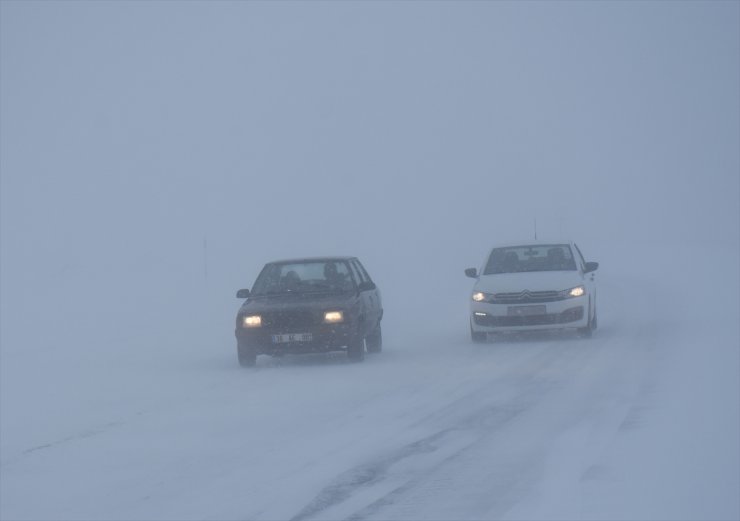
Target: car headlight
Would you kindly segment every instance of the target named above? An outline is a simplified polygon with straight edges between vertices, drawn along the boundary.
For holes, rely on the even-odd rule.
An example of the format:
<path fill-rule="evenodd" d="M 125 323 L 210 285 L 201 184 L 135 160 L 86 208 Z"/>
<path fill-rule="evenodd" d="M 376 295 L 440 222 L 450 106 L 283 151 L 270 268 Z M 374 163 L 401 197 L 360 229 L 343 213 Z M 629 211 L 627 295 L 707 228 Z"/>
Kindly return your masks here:
<path fill-rule="evenodd" d="M 477 302 L 481 302 L 486 300 L 487 298 L 491 297 L 491 295 L 481 292 L 474 292 L 472 296 L 472 299 Z"/>
<path fill-rule="evenodd" d="M 248 316 L 243 316 L 242 323 L 243 327 L 248 328 L 254 328 L 261 327 L 261 323 L 262 323 L 260 315 L 252 315 Z"/>
<path fill-rule="evenodd" d="M 324 313 L 324 323 L 338 323 L 343 322 L 344 318 L 343 317 L 343 311 L 328 311 Z"/>
<path fill-rule="evenodd" d="M 567 293 L 569 297 L 579 297 L 585 294 L 585 290 L 584 286 L 578 286 L 571 289 Z"/>

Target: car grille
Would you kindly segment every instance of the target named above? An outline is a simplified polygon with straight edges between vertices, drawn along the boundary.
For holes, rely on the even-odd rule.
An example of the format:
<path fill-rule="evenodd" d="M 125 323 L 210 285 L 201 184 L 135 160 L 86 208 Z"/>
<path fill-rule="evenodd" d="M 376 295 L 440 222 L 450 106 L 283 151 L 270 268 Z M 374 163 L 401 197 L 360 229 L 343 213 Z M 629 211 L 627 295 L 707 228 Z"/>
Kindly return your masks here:
<path fill-rule="evenodd" d="M 502 304 L 544 303 L 565 300 L 566 296 L 560 291 L 535 291 L 531 292 L 526 290 L 525 291 L 513 293 L 496 293 L 487 301 L 491 303 Z"/>
<path fill-rule="evenodd" d="M 262 313 L 262 323 L 263 327 L 274 328 L 279 328 L 288 332 L 288 331 L 314 325 L 320 322 L 314 314 L 309 311 L 297 311 L 277 311 Z"/>
<path fill-rule="evenodd" d="M 485 316 L 478 315 L 474 315 L 474 320 L 477 325 L 493 327 L 531 326 L 540 325 L 550 325 L 563 324 L 576 321 L 582 319 L 584 315 L 584 307 L 580 306 L 568 309 L 561 313 L 536 315 L 511 316 L 507 315 L 499 316 L 486 314 Z"/>

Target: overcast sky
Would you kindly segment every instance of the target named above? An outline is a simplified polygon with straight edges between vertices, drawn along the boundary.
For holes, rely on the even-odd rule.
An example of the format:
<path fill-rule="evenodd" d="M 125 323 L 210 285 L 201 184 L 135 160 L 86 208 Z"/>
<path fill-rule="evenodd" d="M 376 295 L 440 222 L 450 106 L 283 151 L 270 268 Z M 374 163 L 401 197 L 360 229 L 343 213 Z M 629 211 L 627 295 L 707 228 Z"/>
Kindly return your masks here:
<path fill-rule="evenodd" d="M 40 303 L 51 299 L 69 314 L 102 320 L 103 308 L 150 316 L 172 308 L 173 299 L 193 298 L 206 282 L 219 319 L 236 311 L 235 289 L 249 287 L 262 264 L 275 258 L 329 254 L 358 255 L 384 285 L 387 299 L 435 281 L 460 280 L 463 268 L 479 263 L 493 241 L 532 238 L 536 218 L 540 237 L 573 237 L 591 258 L 648 241 L 726 241 L 737 251 L 740 160 L 740 3 L 731 1 L 585 2 L 47 2 L 4 0 L 1 4 L 0 146 L 2 318 L 4 339 L 37 321 Z"/>

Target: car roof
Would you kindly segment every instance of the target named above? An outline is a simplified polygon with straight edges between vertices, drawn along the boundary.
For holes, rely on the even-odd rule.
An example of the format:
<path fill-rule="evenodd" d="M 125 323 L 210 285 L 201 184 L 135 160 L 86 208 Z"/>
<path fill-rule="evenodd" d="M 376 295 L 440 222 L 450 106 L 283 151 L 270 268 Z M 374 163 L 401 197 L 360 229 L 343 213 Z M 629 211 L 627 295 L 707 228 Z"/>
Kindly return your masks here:
<path fill-rule="evenodd" d="M 574 244 L 572 240 L 559 240 L 541 240 L 519 241 L 513 241 L 497 243 L 493 245 L 491 249 L 530 246 L 560 245 L 563 244 L 572 245 Z"/>
<path fill-rule="evenodd" d="M 324 257 L 309 257 L 288 259 L 276 260 L 267 263 L 270 264 L 287 264 L 291 263 L 298 264 L 302 263 L 321 262 L 327 262 L 331 261 L 340 262 L 356 259 L 356 257 L 352 256 L 326 256 Z"/>

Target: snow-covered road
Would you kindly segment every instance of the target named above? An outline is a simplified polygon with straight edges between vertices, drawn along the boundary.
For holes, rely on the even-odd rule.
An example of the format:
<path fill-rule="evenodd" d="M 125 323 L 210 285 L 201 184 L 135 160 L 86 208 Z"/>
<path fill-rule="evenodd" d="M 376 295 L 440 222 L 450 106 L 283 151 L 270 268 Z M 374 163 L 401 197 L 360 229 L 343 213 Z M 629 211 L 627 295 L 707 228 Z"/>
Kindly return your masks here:
<path fill-rule="evenodd" d="M 179 1 L 0 1 L 0 521 L 268 521 L 541 520 L 740 521 L 740 2 L 429 1 L 425 2 Z M 234 334 L 237 289 L 250 287 L 267 261 L 328 255 L 357 256 L 383 293 L 383 352 L 352 365 L 343 354 L 259 358 L 256 369 L 238 367 Z M 592 339 L 540 334 L 479 345 L 468 338 L 472 281 L 463 270 L 479 265 L 494 243 L 574 239 L 588 261 L 597 261 L 598 329 Z"/>
<path fill-rule="evenodd" d="M 238 368 L 231 347 L 209 350 L 183 343 L 155 342 L 132 349 L 46 350 L 46 361 L 30 372 L 31 357 L 12 348 L 4 351 L 2 382 L 2 519 L 239 519 L 290 520 L 339 519 L 593 519 L 642 518 L 731 519 L 737 515 L 737 409 L 737 375 L 736 324 L 731 324 L 732 305 L 726 317 L 700 317 L 717 338 L 708 337 L 678 317 L 660 311 L 659 303 L 677 297 L 656 284 L 638 306 L 628 294 L 643 281 L 605 278 L 600 294 L 600 328 L 594 338 L 537 335 L 484 345 L 470 344 L 463 326 L 416 334 L 399 317 L 387 319 L 385 352 L 368 357 L 363 364 L 349 364 L 343 355 L 261 358 L 255 371 Z M 700 385 L 673 379 L 689 371 Z M 702 357 L 691 350 L 702 340 Z"/>

